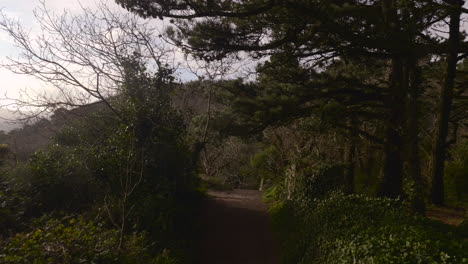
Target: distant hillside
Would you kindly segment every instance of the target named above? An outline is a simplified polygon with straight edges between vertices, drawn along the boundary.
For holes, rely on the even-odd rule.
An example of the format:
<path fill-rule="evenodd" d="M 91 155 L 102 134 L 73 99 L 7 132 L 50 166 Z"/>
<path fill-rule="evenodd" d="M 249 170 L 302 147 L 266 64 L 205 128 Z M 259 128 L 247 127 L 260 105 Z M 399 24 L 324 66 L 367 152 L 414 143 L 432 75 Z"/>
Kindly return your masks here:
<path fill-rule="evenodd" d="M 10 111 L 6 109 L 1 109 L 0 107 L 0 130 L 8 132 L 16 128 L 22 127 L 21 126 L 21 124 L 17 123 L 13 123 L 10 121 L 15 120 L 19 117 L 17 115 Z"/>
<path fill-rule="evenodd" d="M 7 133 L 0 133 L 0 144 L 7 144 L 18 160 L 22 161 L 28 159 L 31 154 L 51 143 L 54 136 L 65 126 L 76 120 L 92 118 L 92 119 L 106 117 L 104 116 L 112 115 L 106 105 L 101 102 L 96 102 L 71 109 L 58 109 L 53 113 L 28 124 L 11 123 L 7 120 L 12 120 L 19 119 L 17 115 L 5 109 L 0 109 L 0 126 L 0 130 L 4 130 Z M 205 115 L 206 107 L 206 103 L 208 99 L 207 91 L 203 90 L 203 86 L 198 82 L 192 82 L 178 87 L 177 88 L 171 98 L 174 107 L 180 110 L 187 122 L 195 115 Z M 223 107 L 213 102 L 212 106 L 213 112 Z M 119 98 L 114 98 L 113 101 Z"/>
<path fill-rule="evenodd" d="M 105 109 L 105 105 L 101 103 L 97 102 L 75 108 L 70 110 L 62 109 L 57 109 L 49 118 L 41 118 L 32 123 L 23 125 L 17 124 L 10 125 L 6 120 L 4 126 L 10 130 L 8 133 L 0 133 L 0 144 L 7 144 L 18 160 L 27 160 L 31 154 L 49 144 L 56 133 L 72 121 L 84 118 L 91 118 L 96 113 Z M 15 114 L 7 111 L 6 112 L 2 111 L 0 114 L 6 113 L 9 117 L 11 119 L 15 118 Z"/>

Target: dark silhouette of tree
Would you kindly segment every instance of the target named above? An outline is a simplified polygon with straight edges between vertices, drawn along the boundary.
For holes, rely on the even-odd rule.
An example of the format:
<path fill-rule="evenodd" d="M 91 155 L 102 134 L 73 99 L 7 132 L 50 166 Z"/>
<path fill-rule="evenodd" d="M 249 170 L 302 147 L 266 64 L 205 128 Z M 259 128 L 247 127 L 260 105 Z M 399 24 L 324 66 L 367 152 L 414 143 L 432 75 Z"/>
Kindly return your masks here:
<path fill-rule="evenodd" d="M 449 35 L 448 45 L 449 49 L 447 57 L 447 64 L 446 66 L 444 84 L 441 90 L 440 97 L 436 129 L 434 137 L 432 156 L 432 177 L 431 200 L 436 205 L 444 205 L 444 183 L 443 179 L 444 173 L 444 163 L 446 158 L 448 130 L 449 122 L 453 99 L 453 95 L 455 86 L 455 82 L 460 45 L 460 19 L 464 2 L 459 0 L 448 0 L 444 1 L 451 6 L 450 12 Z"/>
<path fill-rule="evenodd" d="M 408 159 L 405 153 L 410 141 L 414 150 L 413 161 L 417 154 L 418 144 L 410 130 L 414 128 L 415 117 L 410 117 L 410 113 L 416 113 L 417 87 L 413 85 L 419 62 L 423 58 L 436 54 L 443 55 L 451 48 L 431 33 L 430 29 L 446 18 L 452 9 L 450 2 L 426 1 L 395 1 L 391 0 L 371 1 L 279 1 L 272 0 L 230 1 L 163 1 L 115 0 L 122 6 L 145 17 L 169 18 L 174 26 L 168 28 L 167 34 L 176 44 L 205 60 L 218 60 L 228 55 L 244 52 L 254 58 L 260 58 L 275 54 L 285 54 L 298 59 L 302 68 L 319 69 L 337 59 L 345 60 L 358 59 L 379 59 L 388 63 L 387 89 L 383 94 L 385 132 L 383 138 L 384 161 L 382 182 L 379 195 L 393 197 L 401 196 L 404 171 L 404 164 Z M 411 170 L 414 179 L 420 178 L 418 169 Z"/>

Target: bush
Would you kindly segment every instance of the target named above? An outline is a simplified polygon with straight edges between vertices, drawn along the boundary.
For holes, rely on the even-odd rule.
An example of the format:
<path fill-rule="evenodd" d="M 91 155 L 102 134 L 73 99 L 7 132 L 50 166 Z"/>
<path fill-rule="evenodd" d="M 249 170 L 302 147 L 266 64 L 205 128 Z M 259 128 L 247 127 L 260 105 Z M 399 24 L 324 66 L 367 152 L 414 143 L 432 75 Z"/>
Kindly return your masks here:
<path fill-rule="evenodd" d="M 295 192 L 295 197 L 299 200 L 303 199 L 305 203 L 312 199 L 323 198 L 332 192 L 337 190 L 341 190 L 344 186 L 344 167 L 340 165 L 320 164 L 320 165 L 311 167 L 307 167 L 301 171 L 300 176 L 296 185 Z"/>
<path fill-rule="evenodd" d="M 468 263 L 468 243 L 455 228 L 412 215 L 402 206 L 400 201 L 396 200 L 377 198 L 372 198 L 361 195 L 345 195 L 339 192 L 335 192 L 325 198 L 312 200 L 308 203 L 290 201 L 278 205 L 271 210 L 275 225 L 283 242 L 283 263 L 421 263 Z"/>
<path fill-rule="evenodd" d="M 468 188 L 468 141 L 457 145 L 457 147 L 451 151 L 451 160 L 447 162 L 444 178 L 445 182 L 445 190 L 447 198 L 447 202 L 456 206 L 468 205 L 468 192 L 466 191 Z"/>
<path fill-rule="evenodd" d="M 49 220 L 44 223 L 30 232 L 17 234 L 4 243 L 0 252 L 0 263 L 8 264 L 53 263 L 150 263 L 166 264 L 174 263 L 168 252 L 164 251 L 161 255 L 154 257 L 150 255 L 147 249 L 146 240 L 144 236 L 140 234 L 133 234 L 125 237 L 125 246 L 119 250 L 119 232 L 116 230 L 107 229 L 91 221 L 87 221 L 80 217 L 76 218 L 65 218 L 60 220 L 54 219 Z"/>
<path fill-rule="evenodd" d="M 68 213 L 80 213 L 94 206 L 97 199 L 100 195 L 101 189 L 84 164 L 79 153 L 76 149 L 56 145 L 52 145 L 32 155 L 27 163 L 18 164 L 15 168 L 5 173 L 0 179 L 0 233 L 5 234 L 12 231 L 17 231 L 27 226 L 33 219 L 47 213 L 55 212 L 59 214 Z"/>
<path fill-rule="evenodd" d="M 76 150 L 56 145 L 53 145 L 43 151 L 39 151 L 32 155 L 28 163 L 21 165 L 7 174 L 5 181 L 10 192 L 23 201 L 21 206 L 26 216 L 39 216 L 46 212 L 57 211 L 79 212 L 91 206 L 99 192 L 99 187 L 84 164 L 79 154 Z"/>
<path fill-rule="evenodd" d="M 6 246 L 8 250 L 3 252 L 5 263 L 117 263 L 152 263 L 149 259 L 138 259 L 141 250 L 140 236 L 132 239 L 134 233 L 144 233 L 154 242 L 151 251 L 157 253 L 166 247 L 176 251 L 182 248 L 190 231 L 190 218 L 194 215 L 190 207 L 194 200 L 191 196 L 196 188 L 197 182 L 194 177 L 190 149 L 185 138 L 185 126 L 179 114 L 172 108 L 169 96 L 172 89 L 170 72 L 147 73 L 143 64 L 136 60 L 130 60 L 125 67 L 125 78 L 120 95 L 109 100 L 119 115 L 113 115 L 102 103 L 66 111 L 64 115 L 71 115 L 75 112 L 86 114 L 84 118 L 74 119 L 64 124 L 60 133 L 55 136 L 54 144 L 32 156 L 27 163 L 10 173 L 5 181 L 0 182 L 7 187 L 0 189 L 0 225 L 9 226 L 19 214 L 23 228 L 8 228 L 15 232 L 29 230 L 34 218 L 49 214 L 55 217 L 66 214 L 95 215 L 106 215 L 106 225 L 118 228 L 118 233 L 127 235 L 126 252 L 116 251 L 116 231 L 103 228 L 85 221 L 64 224 L 52 221 L 28 233 L 21 233 L 8 240 Z M 173 258 L 165 254 L 158 256 L 157 263 L 173 263 Z M 137 251 L 133 251 L 131 246 L 134 239 Z M 21 198 L 16 200 L 9 198 L 11 194 Z M 65 244 L 63 248 L 56 244 L 55 240 Z M 11 212 L 15 205 L 20 205 Z"/>

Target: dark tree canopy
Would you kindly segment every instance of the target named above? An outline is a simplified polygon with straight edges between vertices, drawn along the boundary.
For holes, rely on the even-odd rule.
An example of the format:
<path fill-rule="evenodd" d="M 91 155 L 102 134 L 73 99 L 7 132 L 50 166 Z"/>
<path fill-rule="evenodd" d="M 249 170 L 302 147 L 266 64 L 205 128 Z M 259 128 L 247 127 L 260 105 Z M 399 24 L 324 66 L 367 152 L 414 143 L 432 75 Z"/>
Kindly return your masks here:
<path fill-rule="evenodd" d="M 396 53 L 426 54 L 432 52 L 436 53 L 442 51 L 437 39 L 430 35 L 426 30 L 447 16 L 446 8 L 441 8 L 443 4 L 435 1 L 399 1 L 397 8 L 388 5 L 387 1 L 319 1 L 298 1 L 278 0 L 264 1 L 255 0 L 245 1 L 164 1 L 116 0 L 121 5 L 145 17 L 170 18 L 175 27 L 168 30 L 169 35 L 180 45 L 189 47 L 200 56 L 208 60 L 219 59 L 232 52 L 246 51 L 257 57 L 286 50 L 296 56 L 303 58 L 329 59 L 334 57 L 363 56 L 388 57 Z M 388 24 L 389 19 L 399 21 Z M 413 41 L 416 35 L 418 41 Z"/>
<path fill-rule="evenodd" d="M 0 133 L 0 263 L 245 263 L 245 259 L 253 263 L 467 263 L 466 212 L 457 208 L 468 208 L 468 42 L 462 24 L 468 11 L 463 0 L 114 0 L 130 12 L 99 5 L 97 9 L 83 7 L 81 16 L 74 11 L 57 15 L 41 0 L 35 14 L 40 31 L 30 32 L 0 9 L 0 30 L 9 35 L 23 52 L 0 65 L 16 73 L 33 76 L 57 89 L 57 96 L 40 95 L 16 101 L 16 105 L 55 110 L 51 116 L 10 133 Z M 164 34 L 152 19 L 166 20 Z M 276 236 L 281 244 L 281 262 L 273 242 Z M 425 218 L 451 223 L 461 226 L 450 227 Z M 187 81 L 185 73 L 193 74 L 198 80 Z"/>
<path fill-rule="evenodd" d="M 145 17 L 168 18 L 172 24 L 166 31 L 167 35 L 177 45 L 198 58 L 208 61 L 220 60 L 227 56 L 245 52 L 252 58 L 265 58 L 270 60 L 258 68 L 259 78 L 256 84 L 237 83 L 238 97 L 244 92 L 246 96 L 237 99 L 237 106 L 243 109 L 238 114 L 247 113 L 247 121 L 242 121 L 252 127 L 251 131 L 259 131 L 271 124 L 309 115 L 312 109 L 332 109 L 353 120 L 381 120 L 380 138 L 368 133 L 368 137 L 383 144 L 384 157 L 382 184 L 379 192 L 381 196 L 396 197 L 401 196 L 406 163 L 418 164 L 418 144 L 409 144 L 418 133 L 418 99 L 420 95 L 420 65 L 436 56 L 450 56 L 451 66 L 447 73 L 446 79 L 450 85 L 454 78 L 453 69 L 459 54 L 465 50 L 465 44 L 461 43 L 457 30 L 451 30 L 449 39 L 436 35 L 447 21 L 456 21 L 466 10 L 462 7 L 465 1 L 385 0 L 269 0 L 224 1 L 156 0 L 115 0 L 122 6 Z M 371 66 L 373 60 L 381 62 L 382 70 L 373 74 L 374 80 L 384 77 L 379 84 L 374 83 L 340 73 L 339 63 Z M 410 169 L 411 178 L 419 179 L 419 169 Z M 340 126 L 350 127 L 344 124 L 352 121 L 343 119 Z M 447 137 L 442 133 L 442 142 Z M 412 154 L 407 156 L 408 148 Z"/>

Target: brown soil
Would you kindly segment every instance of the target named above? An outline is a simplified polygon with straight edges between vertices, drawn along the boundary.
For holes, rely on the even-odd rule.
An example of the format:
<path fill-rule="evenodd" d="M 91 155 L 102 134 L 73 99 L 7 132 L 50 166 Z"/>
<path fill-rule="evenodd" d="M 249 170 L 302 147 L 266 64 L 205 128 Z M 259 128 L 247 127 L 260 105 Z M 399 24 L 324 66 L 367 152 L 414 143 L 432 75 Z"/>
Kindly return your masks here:
<path fill-rule="evenodd" d="M 462 208 L 457 208 L 439 207 L 435 207 L 429 209 L 426 214 L 428 218 L 435 220 L 440 221 L 446 224 L 458 226 L 459 225 L 465 220 L 465 210 Z"/>
<path fill-rule="evenodd" d="M 275 242 L 266 205 L 262 201 L 260 192 L 252 190 L 234 190 L 221 192 L 217 191 L 211 191 L 208 193 L 209 197 L 206 201 L 201 216 L 201 227 L 199 240 L 194 263 L 199 264 L 275 264 L 279 263 L 279 248 Z"/>

